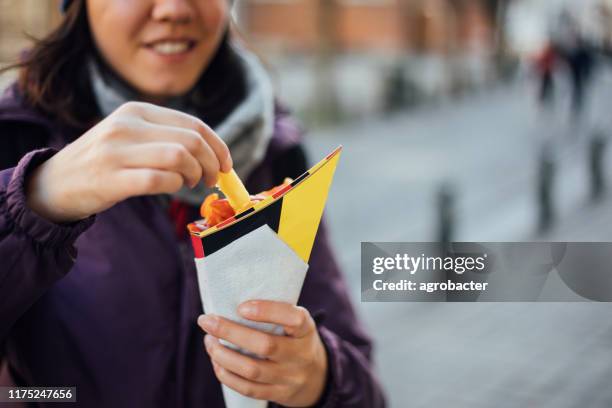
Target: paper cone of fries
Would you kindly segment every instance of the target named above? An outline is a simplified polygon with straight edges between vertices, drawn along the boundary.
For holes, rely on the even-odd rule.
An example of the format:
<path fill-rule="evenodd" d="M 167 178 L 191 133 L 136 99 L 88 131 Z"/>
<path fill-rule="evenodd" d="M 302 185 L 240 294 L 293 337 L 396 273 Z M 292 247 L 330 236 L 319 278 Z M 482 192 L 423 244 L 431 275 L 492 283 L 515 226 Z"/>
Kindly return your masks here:
<path fill-rule="evenodd" d="M 282 328 L 275 325 L 244 320 L 237 313 L 237 306 L 245 301 L 258 299 L 280 301 L 296 304 L 304 281 L 311 252 L 332 180 L 340 155 L 340 146 L 324 159 L 279 191 L 230 218 L 212 227 L 203 229 L 201 221 L 189 225 L 194 250 L 198 281 L 204 312 L 219 315 L 254 328 L 282 336 Z M 227 408 L 246 408 L 267 407 L 267 402 L 248 398 L 223 385 L 224 398 Z M 236 348 L 226 342 L 226 346 Z"/>

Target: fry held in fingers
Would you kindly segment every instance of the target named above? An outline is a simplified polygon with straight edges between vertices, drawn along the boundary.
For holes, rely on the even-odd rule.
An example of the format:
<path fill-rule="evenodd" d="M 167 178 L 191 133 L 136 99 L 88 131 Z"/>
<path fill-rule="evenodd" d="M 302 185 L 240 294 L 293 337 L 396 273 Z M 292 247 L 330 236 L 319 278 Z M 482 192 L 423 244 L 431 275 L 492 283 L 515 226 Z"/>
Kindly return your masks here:
<path fill-rule="evenodd" d="M 217 193 L 208 194 L 200 208 L 200 215 L 205 219 L 206 227 L 212 227 L 241 212 L 244 211 L 256 203 L 266 199 L 287 186 L 294 180 L 286 177 L 283 183 L 268 190 L 259 193 L 255 195 L 250 195 L 233 169 L 231 173 L 219 173 L 219 177 L 218 184 L 221 191 L 227 198 L 220 198 Z M 248 202 L 244 199 L 248 196 Z"/>

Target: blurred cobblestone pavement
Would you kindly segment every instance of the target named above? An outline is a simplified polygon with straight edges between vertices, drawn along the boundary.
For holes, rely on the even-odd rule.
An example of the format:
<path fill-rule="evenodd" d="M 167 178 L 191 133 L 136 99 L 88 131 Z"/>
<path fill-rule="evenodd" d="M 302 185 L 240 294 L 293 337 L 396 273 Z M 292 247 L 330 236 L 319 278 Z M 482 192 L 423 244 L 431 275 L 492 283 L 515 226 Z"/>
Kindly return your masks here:
<path fill-rule="evenodd" d="M 596 205 L 588 201 L 587 141 L 595 123 L 611 130 L 601 104 L 608 100 L 609 81 L 597 89 L 585 123 L 569 125 L 562 117 L 563 106 L 545 116 L 538 115 L 528 83 L 520 81 L 511 86 L 500 87 L 455 103 L 311 134 L 307 142 L 312 160 L 316 160 L 340 143 L 345 147 L 330 195 L 326 219 L 359 310 L 376 340 L 378 368 L 392 407 L 612 407 L 612 305 L 588 303 L 491 303 L 487 304 L 399 303 L 360 303 L 360 241 L 426 241 L 435 239 L 436 218 L 435 193 L 442 182 L 450 182 L 457 196 L 457 223 L 455 241 L 512 241 L 536 240 L 581 241 L 612 241 L 612 194 L 608 194 Z M 548 235 L 536 235 L 535 180 L 539 147 L 545 138 L 553 139 L 558 163 L 555 199 L 559 221 Z M 607 176 L 612 176 L 612 154 L 605 163 Z"/>

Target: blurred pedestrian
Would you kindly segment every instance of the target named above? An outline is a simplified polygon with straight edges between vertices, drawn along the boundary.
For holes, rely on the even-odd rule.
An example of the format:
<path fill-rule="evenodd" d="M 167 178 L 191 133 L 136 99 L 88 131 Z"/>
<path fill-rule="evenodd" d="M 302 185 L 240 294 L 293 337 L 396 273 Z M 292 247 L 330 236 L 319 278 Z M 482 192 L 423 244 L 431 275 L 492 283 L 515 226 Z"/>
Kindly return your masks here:
<path fill-rule="evenodd" d="M 547 42 L 535 59 L 535 63 L 534 63 L 536 72 L 539 79 L 539 88 L 538 99 L 541 106 L 544 107 L 551 105 L 554 98 L 554 77 L 557 60 L 557 55 L 555 49 L 551 43 Z"/>
<path fill-rule="evenodd" d="M 568 69 L 572 91 L 571 95 L 571 107 L 574 118 L 579 118 L 583 112 L 586 97 L 592 76 L 594 61 L 593 47 L 586 38 L 581 34 L 579 25 L 568 9 L 561 11 L 556 25 L 553 30 L 552 42 L 557 54 L 561 57 L 566 64 Z"/>

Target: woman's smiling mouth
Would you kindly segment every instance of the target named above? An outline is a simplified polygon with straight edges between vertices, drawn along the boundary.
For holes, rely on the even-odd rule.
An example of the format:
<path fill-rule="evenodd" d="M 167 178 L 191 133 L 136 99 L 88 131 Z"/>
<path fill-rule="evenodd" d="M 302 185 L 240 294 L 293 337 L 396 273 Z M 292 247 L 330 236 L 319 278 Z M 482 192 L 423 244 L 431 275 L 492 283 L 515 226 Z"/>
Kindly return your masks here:
<path fill-rule="evenodd" d="M 187 53 L 192 50 L 195 46 L 196 42 L 193 40 L 161 40 L 145 44 L 146 48 L 161 56 L 176 56 Z"/>

